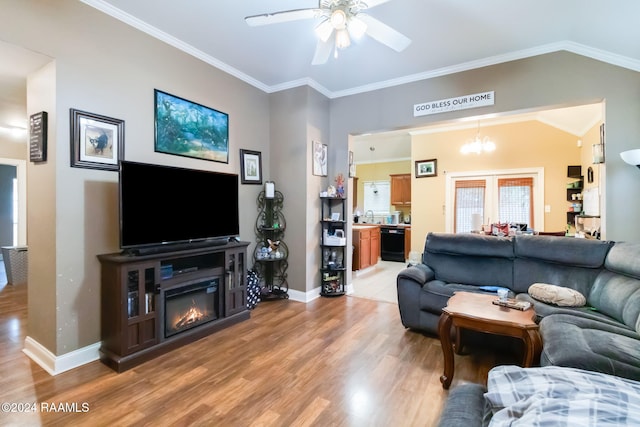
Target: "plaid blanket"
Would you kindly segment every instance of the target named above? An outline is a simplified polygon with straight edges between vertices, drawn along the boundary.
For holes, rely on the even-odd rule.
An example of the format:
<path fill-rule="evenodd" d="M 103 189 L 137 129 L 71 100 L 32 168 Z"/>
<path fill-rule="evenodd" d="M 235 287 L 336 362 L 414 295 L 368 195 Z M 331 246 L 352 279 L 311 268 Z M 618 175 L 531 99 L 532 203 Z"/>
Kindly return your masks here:
<path fill-rule="evenodd" d="M 491 426 L 578 426 L 582 427 L 599 426 L 640 426 L 640 382 L 634 381 L 600 373 L 562 367 L 522 368 L 515 366 L 499 366 L 489 371 L 486 399 L 492 410 Z"/>

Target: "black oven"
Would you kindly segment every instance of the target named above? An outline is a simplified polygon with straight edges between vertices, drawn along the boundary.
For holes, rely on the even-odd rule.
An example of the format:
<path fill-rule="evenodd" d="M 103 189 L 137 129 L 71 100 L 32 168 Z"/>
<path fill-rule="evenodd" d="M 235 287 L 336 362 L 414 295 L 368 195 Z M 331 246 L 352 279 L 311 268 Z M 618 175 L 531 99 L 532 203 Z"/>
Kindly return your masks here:
<path fill-rule="evenodd" d="M 388 261 L 405 262 L 405 229 L 402 227 L 390 226 L 392 227 L 381 226 L 381 260 Z"/>

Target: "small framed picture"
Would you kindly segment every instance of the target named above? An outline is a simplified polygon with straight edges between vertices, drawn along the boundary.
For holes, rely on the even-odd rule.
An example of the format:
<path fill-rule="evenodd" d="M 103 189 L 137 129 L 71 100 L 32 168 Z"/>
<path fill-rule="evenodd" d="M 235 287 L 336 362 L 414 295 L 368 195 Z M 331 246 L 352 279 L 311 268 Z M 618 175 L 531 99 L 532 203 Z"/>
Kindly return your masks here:
<path fill-rule="evenodd" d="M 336 212 L 331 214 L 331 220 L 334 221 L 339 221 L 340 219 L 340 213 L 338 212 Z"/>
<path fill-rule="evenodd" d="M 415 177 L 417 178 L 428 177 L 432 177 L 437 176 L 437 159 L 430 159 L 428 160 L 421 160 L 415 162 Z"/>
<path fill-rule="evenodd" d="M 262 184 L 261 157 L 261 152 L 248 150 L 240 149 L 241 173 L 241 184 Z"/>
<path fill-rule="evenodd" d="M 327 176 L 327 162 L 328 150 L 327 145 L 322 143 L 318 141 L 312 141 L 312 155 L 313 167 L 312 171 L 313 175 L 320 176 Z"/>
<path fill-rule="evenodd" d="M 100 115 L 74 109 L 70 109 L 71 139 L 71 167 L 75 167 L 118 171 L 119 163 L 124 157 L 124 121 Z"/>

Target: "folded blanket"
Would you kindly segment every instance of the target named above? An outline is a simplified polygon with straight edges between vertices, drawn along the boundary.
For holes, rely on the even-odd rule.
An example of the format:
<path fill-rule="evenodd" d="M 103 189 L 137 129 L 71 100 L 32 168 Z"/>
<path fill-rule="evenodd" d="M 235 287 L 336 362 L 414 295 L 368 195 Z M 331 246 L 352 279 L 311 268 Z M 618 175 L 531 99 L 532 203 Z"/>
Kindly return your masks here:
<path fill-rule="evenodd" d="M 640 426 L 640 382 L 600 373 L 571 368 L 552 366 L 537 368 L 522 368 L 515 366 L 498 366 L 489 372 L 486 398 L 493 413 L 490 426 L 551 426 L 566 425 L 589 426 Z"/>

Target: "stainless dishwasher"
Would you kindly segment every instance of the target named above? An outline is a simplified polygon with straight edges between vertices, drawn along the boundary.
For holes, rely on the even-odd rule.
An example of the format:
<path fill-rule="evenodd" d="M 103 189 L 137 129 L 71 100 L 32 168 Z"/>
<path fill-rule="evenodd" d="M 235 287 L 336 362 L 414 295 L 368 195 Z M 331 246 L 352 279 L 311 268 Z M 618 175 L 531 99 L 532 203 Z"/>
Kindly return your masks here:
<path fill-rule="evenodd" d="M 405 245 L 405 230 L 403 227 L 391 226 L 386 226 L 382 225 L 380 228 L 381 236 L 381 259 L 385 261 L 390 261 L 405 262 L 405 257 L 404 253 Z"/>

